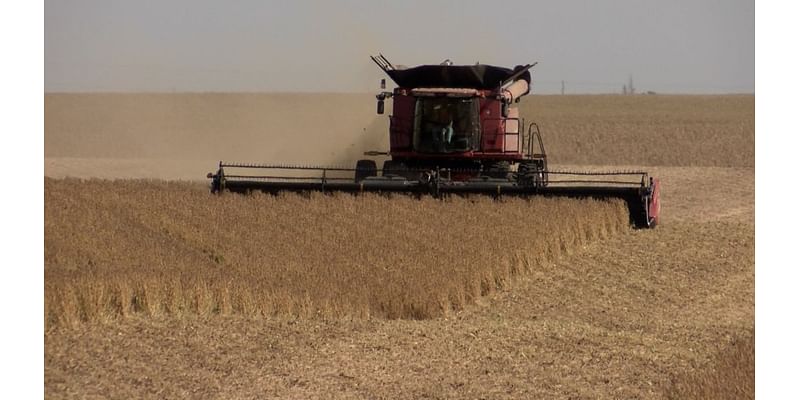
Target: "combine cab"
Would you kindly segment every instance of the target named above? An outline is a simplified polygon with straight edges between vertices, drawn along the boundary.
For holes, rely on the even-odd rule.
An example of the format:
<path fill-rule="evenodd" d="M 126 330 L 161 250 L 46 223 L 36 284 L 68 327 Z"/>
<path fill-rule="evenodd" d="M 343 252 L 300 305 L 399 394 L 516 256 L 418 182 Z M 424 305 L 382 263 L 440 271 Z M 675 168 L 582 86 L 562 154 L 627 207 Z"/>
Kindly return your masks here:
<path fill-rule="evenodd" d="M 388 152 L 371 151 L 364 155 L 390 157 L 380 168 L 373 159 L 359 160 L 353 168 L 265 165 L 220 162 L 218 172 L 209 175 L 213 193 L 225 190 L 236 192 L 259 190 L 273 193 L 288 191 L 401 192 L 439 197 L 449 194 L 467 194 L 620 198 L 628 204 L 632 223 L 641 228 L 653 227 L 658 223 L 660 208 L 660 183 L 645 172 L 592 172 L 548 170 L 547 156 L 538 125 L 524 122 L 515 106 L 530 89 L 532 63 L 511 69 L 479 64 L 466 66 L 452 65 L 448 62 L 438 65 L 424 65 L 405 69 L 395 68 L 383 55 L 371 58 L 398 86 L 392 91 L 383 91 L 377 95 L 377 114 L 384 114 L 385 100 L 392 99 L 389 134 L 391 147 Z"/>

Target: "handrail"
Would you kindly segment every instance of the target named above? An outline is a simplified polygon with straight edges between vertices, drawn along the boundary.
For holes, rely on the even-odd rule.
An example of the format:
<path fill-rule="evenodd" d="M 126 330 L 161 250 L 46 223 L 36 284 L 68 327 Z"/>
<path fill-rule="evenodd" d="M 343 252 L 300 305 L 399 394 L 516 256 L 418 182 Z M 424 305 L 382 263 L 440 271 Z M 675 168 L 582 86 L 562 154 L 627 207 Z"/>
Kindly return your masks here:
<path fill-rule="evenodd" d="M 529 138 L 528 143 L 528 155 L 530 158 L 533 154 L 533 135 L 537 139 L 540 149 L 540 153 L 536 153 L 542 155 L 542 158 L 546 159 L 546 153 L 545 149 L 538 124 L 535 122 L 531 122 L 528 127 L 528 134 Z"/>

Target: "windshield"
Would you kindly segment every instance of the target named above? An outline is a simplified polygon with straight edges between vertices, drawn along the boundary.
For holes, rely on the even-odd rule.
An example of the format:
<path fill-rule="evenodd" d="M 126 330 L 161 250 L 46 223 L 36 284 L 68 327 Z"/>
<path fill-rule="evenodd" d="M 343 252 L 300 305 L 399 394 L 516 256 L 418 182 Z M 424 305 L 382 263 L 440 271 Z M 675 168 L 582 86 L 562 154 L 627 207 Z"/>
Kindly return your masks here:
<path fill-rule="evenodd" d="M 472 98 L 430 97 L 420 97 L 416 101 L 414 135 L 414 147 L 418 152 L 439 153 L 464 152 L 472 149 L 479 141 L 480 132 L 478 120 L 478 101 Z"/>

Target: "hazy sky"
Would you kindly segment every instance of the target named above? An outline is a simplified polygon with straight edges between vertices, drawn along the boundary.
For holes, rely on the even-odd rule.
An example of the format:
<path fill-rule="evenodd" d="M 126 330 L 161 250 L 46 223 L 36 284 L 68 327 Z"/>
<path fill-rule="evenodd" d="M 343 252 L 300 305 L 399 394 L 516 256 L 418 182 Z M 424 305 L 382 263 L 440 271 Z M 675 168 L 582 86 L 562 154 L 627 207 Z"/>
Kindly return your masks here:
<path fill-rule="evenodd" d="M 367 56 L 381 52 L 394 64 L 412 65 L 440 62 L 447 57 L 458 64 L 486 63 L 507 66 L 539 61 L 533 72 L 535 93 L 559 93 L 563 79 L 568 93 L 619 92 L 631 73 L 637 90 L 679 93 L 754 93 L 754 2 L 737 0 L 501 1 L 236 1 L 190 0 L 154 1 L 80 0 L 59 1 L 45 0 L 45 91 L 375 91 L 382 74 Z"/>

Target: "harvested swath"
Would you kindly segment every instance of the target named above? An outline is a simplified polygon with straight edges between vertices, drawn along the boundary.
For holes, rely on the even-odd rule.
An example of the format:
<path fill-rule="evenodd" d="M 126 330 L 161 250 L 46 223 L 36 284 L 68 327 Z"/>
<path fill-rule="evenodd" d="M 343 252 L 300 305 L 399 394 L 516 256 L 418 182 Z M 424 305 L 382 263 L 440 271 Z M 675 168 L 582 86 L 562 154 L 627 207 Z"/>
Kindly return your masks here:
<path fill-rule="evenodd" d="M 453 198 L 443 201 L 428 198 L 334 195 L 210 195 L 203 186 L 186 183 L 147 181 L 56 180 L 45 178 L 45 317 L 48 328 L 136 315 L 159 317 L 238 315 L 254 317 L 326 318 L 330 317 L 423 319 L 447 315 L 506 285 L 515 275 L 538 268 L 594 239 L 607 237 L 628 228 L 628 215 L 623 202 L 573 199 Z"/>
<path fill-rule="evenodd" d="M 750 330 L 744 334 L 733 338 L 705 368 L 673 378 L 673 385 L 666 394 L 669 399 L 755 399 L 755 336 L 754 331 Z"/>

